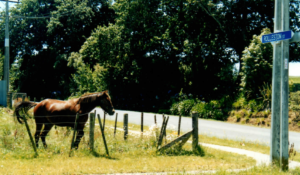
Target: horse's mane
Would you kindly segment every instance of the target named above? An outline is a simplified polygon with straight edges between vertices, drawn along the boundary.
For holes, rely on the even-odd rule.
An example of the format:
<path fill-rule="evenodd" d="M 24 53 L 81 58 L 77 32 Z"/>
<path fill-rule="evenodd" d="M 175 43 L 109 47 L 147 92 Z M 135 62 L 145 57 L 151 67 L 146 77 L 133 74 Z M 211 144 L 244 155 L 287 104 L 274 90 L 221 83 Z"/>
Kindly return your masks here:
<path fill-rule="evenodd" d="M 83 104 L 91 103 L 96 101 L 99 94 L 100 95 L 102 96 L 106 91 L 102 92 L 88 93 L 83 94 L 80 98 L 79 97 L 78 103 Z"/>

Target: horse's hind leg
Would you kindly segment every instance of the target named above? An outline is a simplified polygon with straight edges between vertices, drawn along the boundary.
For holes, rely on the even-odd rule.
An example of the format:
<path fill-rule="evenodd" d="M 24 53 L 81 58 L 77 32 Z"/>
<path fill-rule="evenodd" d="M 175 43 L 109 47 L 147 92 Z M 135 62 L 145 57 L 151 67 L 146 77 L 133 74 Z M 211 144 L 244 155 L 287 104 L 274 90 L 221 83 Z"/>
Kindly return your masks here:
<path fill-rule="evenodd" d="M 41 134 L 41 138 L 44 146 L 46 149 L 47 146 L 45 138 L 46 136 L 53 126 L 53 124 L 45 124 L 45 126 Z"/>
<path fill-rule="evenodd" d="M 43 124 L 39 123 L 36 121 L 36 131 L 34 136 L 35 136 L 36 147 L 38 147 L 38 144 L 41 131 Z"/>

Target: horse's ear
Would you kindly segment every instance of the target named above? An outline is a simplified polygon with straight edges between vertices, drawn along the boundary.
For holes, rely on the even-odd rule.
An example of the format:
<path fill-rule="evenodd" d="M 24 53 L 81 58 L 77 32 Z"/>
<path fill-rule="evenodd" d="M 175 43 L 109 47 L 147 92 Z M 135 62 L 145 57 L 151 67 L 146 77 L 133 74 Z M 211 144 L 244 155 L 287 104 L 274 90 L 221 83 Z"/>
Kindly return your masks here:
<path fill-rule="evenodd" d="M 108 94 L 109 94 L 109 91 L 107 90 L 103 91 Z"/>

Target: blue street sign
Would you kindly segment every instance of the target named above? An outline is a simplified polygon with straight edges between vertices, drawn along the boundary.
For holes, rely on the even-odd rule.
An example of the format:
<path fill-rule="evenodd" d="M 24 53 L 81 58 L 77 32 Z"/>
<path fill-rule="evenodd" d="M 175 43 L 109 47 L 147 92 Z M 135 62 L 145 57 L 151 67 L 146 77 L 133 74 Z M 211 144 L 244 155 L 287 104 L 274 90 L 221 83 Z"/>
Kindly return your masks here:
<path fill-rule="evenodd" d="M 293 33 L 290 29 L 290 31 L 287 31 L 275 33 L 264 35 L 263 35 L 261 39 L 262 43 L 266 43 L 279 41 L 284 40 L 291 39 L 293 35 Z"/>

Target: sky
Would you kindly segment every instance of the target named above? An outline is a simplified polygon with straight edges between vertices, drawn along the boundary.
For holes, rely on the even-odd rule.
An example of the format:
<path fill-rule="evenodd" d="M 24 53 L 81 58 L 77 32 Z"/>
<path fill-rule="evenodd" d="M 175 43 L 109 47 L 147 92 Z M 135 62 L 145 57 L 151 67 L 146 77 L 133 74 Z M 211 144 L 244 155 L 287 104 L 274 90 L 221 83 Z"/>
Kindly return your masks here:
<path fill-rule="evenodd" d="M 289 63 L 289 76 L 300 76 L 300 63 Z"/>
<path fill-rule="evenodd" d="M 292 62 L 294 63 L 289 63 L 289 76 L 300 76 L 300 62 L 298 63 Z M 5 3 L 4 1 L 0 1 L 0 11 L 4 10 L 5 8 Z M 9 3 L 10 8 L 11 7 L 15 5 L 15 3 Z"/>

